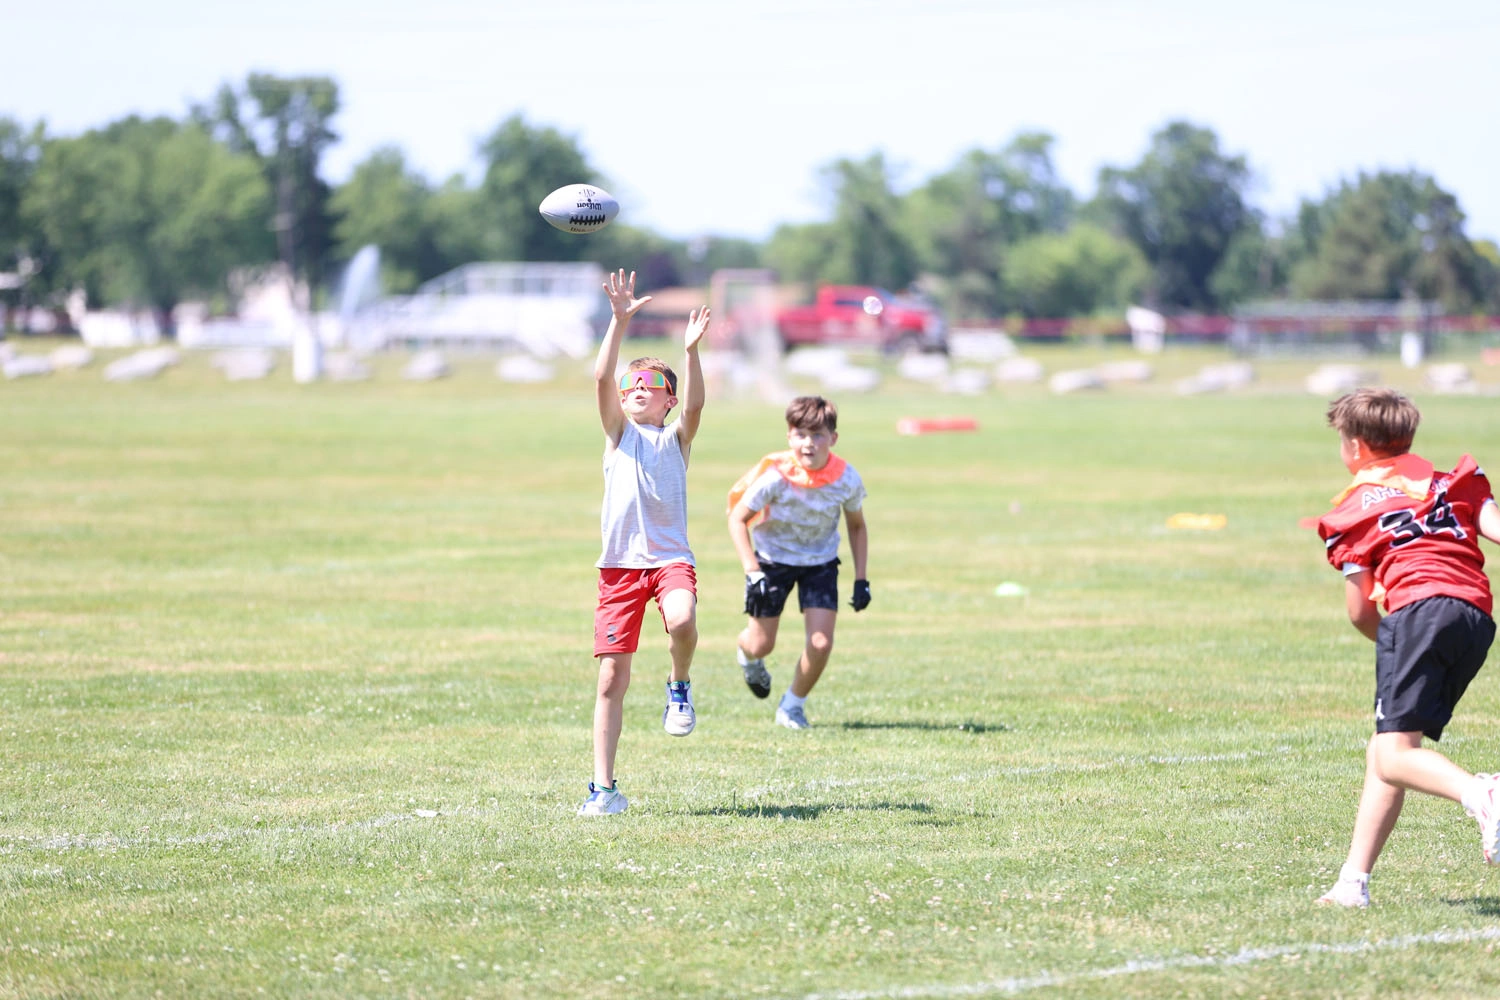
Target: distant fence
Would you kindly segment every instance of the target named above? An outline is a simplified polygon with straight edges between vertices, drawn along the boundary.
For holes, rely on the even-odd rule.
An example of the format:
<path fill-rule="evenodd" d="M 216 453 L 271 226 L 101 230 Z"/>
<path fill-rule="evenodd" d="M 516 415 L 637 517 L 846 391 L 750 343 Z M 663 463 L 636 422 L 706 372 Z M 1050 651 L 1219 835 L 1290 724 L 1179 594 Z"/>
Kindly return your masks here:
<path fill-rule="evenodd" d="M 1268 316 L 1240 317 L 1227 315 L 1184 314 L 1164 317 L 1166 336 L 1179 340 L 1232 341 L 1238 337 L 1255 338 L 1267 336 L 1302 335 L 1312 337 L 1359 335 L 1398 335 L 1408 331 L 1432 334 L 1454 334 L 1500 332 L 1500 315 L 1426 317 L 1416 322 L 1390 317 L 1324 315 L 1315 317 Z M 1003 320 L 966 320 L 952 324 L 957 328 L 999 331 L 1020 339 L 1044 341 L 1093 336 L 1128 338 L 1131 332 L 1124 320 L 1081 318 L 1014 318 Z"/>

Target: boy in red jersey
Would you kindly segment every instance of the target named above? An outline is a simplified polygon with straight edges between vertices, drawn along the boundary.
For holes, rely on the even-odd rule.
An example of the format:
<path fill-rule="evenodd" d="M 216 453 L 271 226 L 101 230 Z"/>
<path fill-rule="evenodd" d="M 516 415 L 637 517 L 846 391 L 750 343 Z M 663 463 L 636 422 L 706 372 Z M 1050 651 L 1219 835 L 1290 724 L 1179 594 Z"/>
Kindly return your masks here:
<path fill-rule="evenodd" d="M 1486 477 L 1470 455 L 1464 455 L 1453 472 L 1442 473 L 1409 451 L 1420 417 L 1417 407 L 1395 390 L 1364 388 L 1341 397 L 1328 408 L 1328 423 L 1340 433 L 1340 456 L 1354 478 L 1318 525 L 1331 564 L 1345 573 L 1347 610 L 1352 625 L 1376 643 L 1375 733 L 1367 747 L 1365 776 L 1349 852 L 1337 883 L 1317 901 L 1322 904 L 1367 907 L 1369 874 L 1399 816 L 1407 788 L 1458 801 L 1481 826 L 1483 858 L 1491 864 L 1500 863 L 1500 775 L 1471 774 L 1421 742 L 1424 735 L 1437 742 L 1461 696 L 1482 665 L 1495 634 L 1491 593 L 1477 536 L 1500 543 L 1500 515 Z M 1384 619 L 1376 605 L 1385 603 Z"/>

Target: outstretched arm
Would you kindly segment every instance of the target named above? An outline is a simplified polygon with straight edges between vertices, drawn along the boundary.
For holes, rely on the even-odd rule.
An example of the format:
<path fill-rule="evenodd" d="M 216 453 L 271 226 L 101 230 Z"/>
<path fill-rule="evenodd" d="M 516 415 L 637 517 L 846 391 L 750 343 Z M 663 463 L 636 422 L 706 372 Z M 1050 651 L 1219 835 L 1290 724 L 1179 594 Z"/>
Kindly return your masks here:
<path fill-rule="evenodd" d="M 1374 583 L 1373 573 L 1369 571 L 1362 571 L 1346 576 L 1346 609 L 1350 620 L 1356 629 L 1372 641 L 1376 641 L 1381 617 L 1378 607 L 1370 598 Z"/>
<path fill-rule="evenodd" d="M 681 400 L 683 407 L 679 420 L 679 438 L 685 454 L 697 432 L 705 402 L 704 380 L 699 353 L 699 345 L 710 324 L 710 309 L 706 305 L 690 314 L 684 337 L 687 361 L 681 384 Z"/>
<path fill-rule="evenodd" d="M 635 273 L 631 272 L 628 277 L 622 267 L 618 272 L 610 274 L 604 288 L 611 304 L 612 318 L 599 349 L 594 372 L 598 410 L 605 435 L 611 446 L 618 444 L 623 433 L 625 418 L 620 403 L 615 374 L 621 342 L 632 317 L 651 297 L 635 298 Z"/>

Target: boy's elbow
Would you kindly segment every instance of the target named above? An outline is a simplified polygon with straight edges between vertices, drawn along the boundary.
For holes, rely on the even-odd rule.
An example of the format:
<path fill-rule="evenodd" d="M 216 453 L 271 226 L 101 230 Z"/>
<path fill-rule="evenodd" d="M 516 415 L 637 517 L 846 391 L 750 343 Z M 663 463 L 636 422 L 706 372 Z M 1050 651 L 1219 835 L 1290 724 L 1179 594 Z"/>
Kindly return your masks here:
<path fill-rule="evenodd" d="M 1378 610 L 1374 604 L 1368 602 L 1361 608 L 1352 607 L 1348 609 L 1348 615 L 1351 625 L 1360 632 L 1368 636 L 1373 636 L 1374 630 L 1378 628 L 1381 617 Z"/>

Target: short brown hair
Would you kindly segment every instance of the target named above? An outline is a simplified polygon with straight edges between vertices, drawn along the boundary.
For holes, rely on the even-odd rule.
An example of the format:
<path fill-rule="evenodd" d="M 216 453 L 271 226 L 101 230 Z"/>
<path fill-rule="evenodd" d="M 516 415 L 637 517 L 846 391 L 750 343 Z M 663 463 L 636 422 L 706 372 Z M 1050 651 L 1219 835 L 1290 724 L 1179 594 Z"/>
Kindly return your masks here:
<path fill-rule="evenodd" d="M 824 429 L 831 433 L 836 432 L 837 418 L 836 406 L 822 396 L 798 396 L 788 406 L 784 415 L 789 429 L 800 429 L 808 432 Z"/>
<path fill-rule="evenodd" d="M 630 361 L 627 366 L 627 371 L 653 370 L 661 373 L 666 377 L 670 394 L 675 396 L 677 392 L 677 376 L 670 366 L 660 359 L 653 357 L 642 357 Z"/>
<path fill-rule="evenodd" d="M 1410 449 L 1420 420 L 1420 411 L 1407 397 L 1391 388 L 1360 388 L 1337 399 L 1328 407 L 1327 422 L 1344 437 L 1359 440 L 1376 452 L 1389 455 L 1406 453 Z"/>

